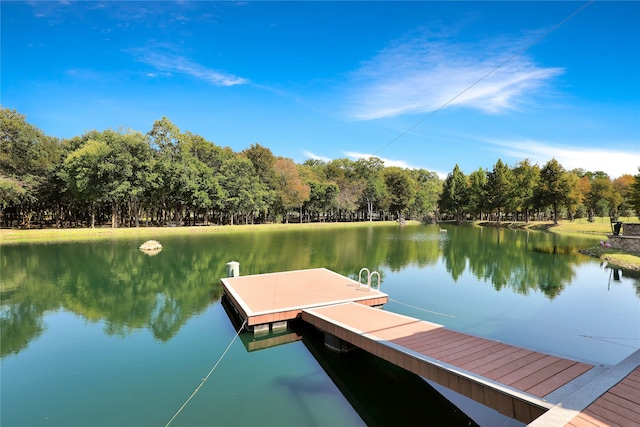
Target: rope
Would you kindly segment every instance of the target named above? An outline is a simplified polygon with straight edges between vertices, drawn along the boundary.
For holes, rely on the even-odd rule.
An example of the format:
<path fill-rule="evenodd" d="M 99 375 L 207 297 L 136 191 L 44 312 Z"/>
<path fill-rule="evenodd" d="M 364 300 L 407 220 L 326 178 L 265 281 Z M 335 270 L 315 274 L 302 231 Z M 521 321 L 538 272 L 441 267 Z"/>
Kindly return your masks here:
<path fill-rule="evenodd" d="M 168 427 L 186 406 L 190 401 L 197 393 L 212 374 L 222 360 L 225 356 L 243 329 L 246 324 L 247 320 L 245 320 L 240 328 L 223 353 L 218 360 L 189 397 L 179 409 L 167 423 L 164 427 Z"/>
<path fill-rule="evenodd" d="M 596 336 L 579 334 L 580 337 L 588 338 L 605 342 L 626 347 L 634 349 L 640 349 L 640 348 L 634 346 L 612 341 L 610 340 L 627 340 L 636 341 L 640 340 L 640 338 L 630 338 L 618 337 Z"/>
<path fill-rule="evenodd" d="M 577 15 L 588 6 L 594 2 L 594 0 L 590 0 L 579 8 L 543 34 L 521 49 L 470 85 L 456 95 L 434 110 L 429 113 L 423 118 L 372 154 L 374 156 L 382 151 L 420 125 L 432 116 L 447 107 L 457 99 L 511 61 L 525 52 L 575 16 Z"/>
<path fill-rule="evenodd" d="M 400 302 L 396 300 L 389 298 L 389 301 L 395 302 L 395 303 L 415 309 L 433 314 L 451 318 L 456 318 L 456 316 L 441 313 L 433 311 L 428 310 L 420 307 L 415 306 Z"/>

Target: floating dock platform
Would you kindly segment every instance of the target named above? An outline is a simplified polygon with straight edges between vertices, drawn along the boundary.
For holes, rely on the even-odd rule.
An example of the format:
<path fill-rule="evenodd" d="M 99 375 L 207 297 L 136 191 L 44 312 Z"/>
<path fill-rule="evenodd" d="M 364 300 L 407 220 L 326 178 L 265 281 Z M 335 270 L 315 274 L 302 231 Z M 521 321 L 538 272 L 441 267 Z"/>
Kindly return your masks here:
<path fill-rule="evenodd" d="M 325 268 L 310 269 L 225 278 L 221 280 L 225 294 L 230 301 L 236 313 L 242 321 L 246 321 L 247 327 L 255 333 L 261 333 L 286 328 L 287 322 L 300 317 L 303 309 L 318 307 L 348 302 L 353 302 L 378 308 L 388 302 L 388 295 Z"/>
<path fill-rule="evenodd" d="M 324 332 L 326 346 L 338 351 L 349 351 L 357 347 L 407 370 L 435 382 L 533 427 L 640 426 L 640 349 L 613 367 L 598 366 L 526 349 L 448 329 L 441 325 L 378 309 L 388 302 L 389 296 L 371 288 L 371 273 L 367 272 L 367 285 L 323 268 L 237 277 L 222 278 L 225 297 L 229 299 L 230 310 L 256 335 L 263 334 L 263 340 L 255 337 L 248 349 L 258 349 L 298 340 L 298 334 L 287 334 L 287 321 L 299 318 Z"/>

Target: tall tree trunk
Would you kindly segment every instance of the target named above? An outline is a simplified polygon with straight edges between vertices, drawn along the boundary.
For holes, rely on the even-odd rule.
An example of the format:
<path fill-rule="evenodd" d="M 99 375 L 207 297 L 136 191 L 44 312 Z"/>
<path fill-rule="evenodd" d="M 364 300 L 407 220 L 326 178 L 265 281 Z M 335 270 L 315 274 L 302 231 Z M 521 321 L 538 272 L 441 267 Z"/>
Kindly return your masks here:
<path fill-rule="evenodd" d="M 112 228 L 117 228 L 117 222 L 116 224 L 117 218 L 117 206 L 115 201 L 112 201 Z"/>

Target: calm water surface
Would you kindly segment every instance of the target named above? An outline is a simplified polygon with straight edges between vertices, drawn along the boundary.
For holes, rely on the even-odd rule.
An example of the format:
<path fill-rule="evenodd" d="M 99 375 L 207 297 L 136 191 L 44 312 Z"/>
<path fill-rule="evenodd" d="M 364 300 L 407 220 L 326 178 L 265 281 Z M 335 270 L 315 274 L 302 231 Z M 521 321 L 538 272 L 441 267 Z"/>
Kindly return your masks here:
<path fill-rule="evenodd" d="M 407 425 L 462 425 L 512 422 L 462 400 L 458 410 L 422 380 L 360 351 L 341 356 L 326 351 L 318 335 L 298 324 L 295 330 L 304 340 L 252 352 L 253 335 L 243 335 L 231 344 L 237 332 L 222 306 L 219 279 L 225 275 L 225 262 L 237 260 L 243 275 L 323 266 L 353 278 L 363 266 L 382 274 L 382 290 L 392 298 L 384 309 L 446 325 L 453 329 L 552 354 L 600 364 L 615 364 L 640 347 L 640 278 L 625 276 L 576 251 L 598 243 L 591 238 L 564 237 L 547 233 L 462 227 L 406 226 L 371 227 L 163 237 L 164 251 L 150 257 L 137 250 L 141 239 L 123 239 L 84 243 L 13 245 L 0 247 L 1 426 L 165 426 L 229 347 L 228 352 L 193 399 L 174 420 L 171 426 L 310 426 Z"/>

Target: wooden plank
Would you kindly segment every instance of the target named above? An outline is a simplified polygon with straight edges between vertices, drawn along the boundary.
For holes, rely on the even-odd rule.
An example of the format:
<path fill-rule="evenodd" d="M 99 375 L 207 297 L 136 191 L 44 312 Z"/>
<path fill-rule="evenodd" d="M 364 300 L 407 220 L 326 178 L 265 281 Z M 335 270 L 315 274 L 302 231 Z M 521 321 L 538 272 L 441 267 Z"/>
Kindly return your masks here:
<path fill-rule="evenodd" d="M 622 381 L 610 389 L 610 392 L 620 396 L 637 396 L 639 391 L 635 388 L 629 385 L 623 381 Z"/>
<path fill-rule="evenodd" d="M 458 354 L 457 356 L 452 355 L 452 358 L 447 362 L 458 366 L 462 366 L 467 363 L 474 360 L 493 354 L 502 349 L 510 347 L 504 344 L 497 342 L 491 342 L 491 345 L 480 345 L 475 349 L 471 349 L 467 352 Z"/>
<path fill-rule="evenodd" d="M 543 354 L 523 349 L 511 355 L 518 358 L 506 363 L 501 363 L 493 369 L 491 370 L 486 369 L 489 366 L 485 365 L 485 372 L 485 376 L 506 384 L 509 382 L 510 374 L 531 363 L 543 357 Z M 506 377 L 506 381 L 501 379 Z"/>
<path fill-rule="evenodd" d="M 584 414 L 580 414 L 571 420 L 567 425 L 571 427 L 602 427 L 607 426 L 599 421 L 592 417 Z"/>
<path fill-rule="evenodd" d="M 636 415 L 634 415 L 635 419 L 639 420 L 640 425 L 640 407 L 637 403 L 620 396 L 616 395 L 612 393 L 608 392 L 598 399 L 603 406 L 607 407 L 611 407 L 618 406 L 630 411 Z"/>
<path fill-rule="evenodd" d="M 533 387 L 528 389 L 527 391 L 532 394 L 540 397 L 544 397 L 578 377 L 590 369 L 591 369 L 591 366 L 583 363 L 576 362 L 564 370 L 541 382 Z"/>
<path fill-rule="evenodd" d="M 560 359 L 554 356 L 544 355 L 546 356 L 520 369 L 518 373 L 520 379 L 506 383 L 521 390 L 527 390 L 577 362 L 564 359 Z"/>
<path fill-rule="evenodd" d="M 472 336 L 463 336 L 458 340 L 456 340 L 440 347 L 435 351 L 430 353 L 430 356 L 435 358 L 444 360 L 448 359 L 453 352 L 457 352 L 471 349 L 476 348 L 477 345 L 486 341 L 484 339 Z"/>
<path fill-rule="evenodd" d="M 596 419 L 600 419 L 612 425 L 616 425 L 624 427 L 638 427 L 638 420 L 634 419 L 628 418 L 629 413 L 625 411 L 621 411 L 618 406 L 614 412 L 609 408 L 601 406 L 596 402 L 588 407 L 583 413 L 590 415 Z"/>
<path fill-rule="evenodd" d="M 519 372 L 523 367 L 527 366 L 544 357 L 544 355 L 528 350 L 517 348 L 518 350 L 506 356 L 486 364 L 473 370 L 475 373 L 494 379 L 498 378 L 498 376 L 491 376 L 488 374 L 497 369 L 507 372 L 509 373 L 501 376 L 508 379 L 510 375 L 514 375 L 514 371 Z M 509 384 L 509 381 L 499 381 L 505 384 Z"/>
<path fill-rule="evenodd" d="M 496 351 L 488 354 L 482 357 L 477 358 L 466 363 L 460 364 L 458 361 L 456 365 L 466 370 L 473 371 L 479 367 L 492 362 L 496 360 L 497 358 L 506 357 L 515 352 L 519 350 L 517 347 L 503 345 L 503 347 Z"/>
<path fill-rule="evenodd" d="M 448 363 L 453 363 L 459 359 L 479 352 L 494 346 L 499 343 L 492 341 L 481 338 L 478 338 L 480 341 L 476 343 L 470 343 L 466 346 L 462 346 L 457 348 L 446 355 L 447 356 L 442 356 L 442 360 Z"/>
<path fill-rule="evenodd" d="M 449 330 L 445 328 L 441 328 L 428 331 L 420 332 L 410 336 L 392 340 L 395 342 L 401 343 L 406 346 L 413 346 L 423 344 L 431 344 L 436 345 L 441 344 L 444 340 L 448 340 L 457 337 L 457 332 Z"/>

